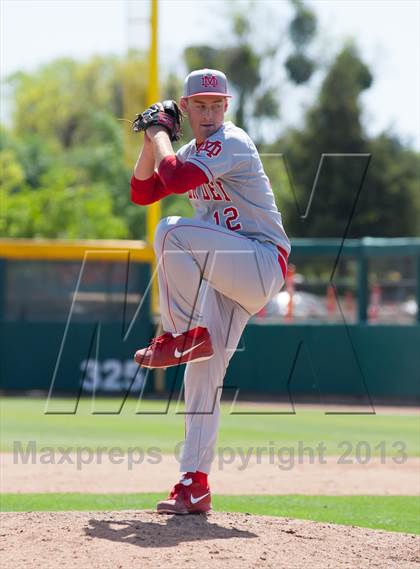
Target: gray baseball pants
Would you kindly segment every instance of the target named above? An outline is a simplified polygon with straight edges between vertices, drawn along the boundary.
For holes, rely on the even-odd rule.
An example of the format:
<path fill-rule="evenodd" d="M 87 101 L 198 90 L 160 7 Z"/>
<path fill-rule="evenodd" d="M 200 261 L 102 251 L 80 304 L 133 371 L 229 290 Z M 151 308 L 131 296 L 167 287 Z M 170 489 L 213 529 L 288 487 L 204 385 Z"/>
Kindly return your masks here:
<path fill-rule="evenodd" d="M 169 217 L 161 220 L 156 229 L 154 245 L 158 261 L 158 275 L 161 317 L 164 331 L 182 333 L 197 326 L 203 326 L 209 330 L 215 355 L 209 360 L 187 364 L 184 376 L 185 419 L 186 433 L 179 471 L 201 471 L 209 474 L 215 448 L 219 423 L 220 401 L 224 377 L 229 361 L 236 349 L 243 331 L 250 317 L 261 309 L 282 287 L 284 280 L 278 260 L 278 252 L 275 246 L 268 242 L 262 243 L 221 227 L 196 219 Z"/>

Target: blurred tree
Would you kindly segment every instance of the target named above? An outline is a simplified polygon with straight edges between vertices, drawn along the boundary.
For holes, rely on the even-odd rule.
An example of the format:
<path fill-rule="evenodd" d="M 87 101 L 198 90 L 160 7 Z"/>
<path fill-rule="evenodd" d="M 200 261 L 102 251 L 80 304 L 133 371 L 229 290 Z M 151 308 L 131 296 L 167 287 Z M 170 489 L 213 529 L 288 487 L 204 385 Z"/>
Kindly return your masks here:
<path fill-rule="evenodd" d="M 297 50 L 300 50 L 311 42 L 316 34 L 317 24 L 315 14 L 305 6 L 302 0 L 291 0 L 296 11 L 294 16 L 289 25 L 289 29 L 290 37 Z"/>
<path fill-rule="evenodd" d="M 96 113 L 100 111 L 108 113 L 115 118 L 131 118 L 145 106 L 146 81 L 145 77 L 146 65 L 145 58 L 136 52 L 131 52 L 124 58 L 98 56 L 84 63 L 68 59 L 59 59 L 43 66 L 33 74 L 19 72 L 11 76 L 8 81 L 13 90 L 14 100 L 14 133 L 19 136 L 26 136 L 31 133 L 53 142 L 61 148 L 67 148 L 73 145 L 90 142 L 93 136 L 100 137 L 107 134 L 107 123 L 98 124 Z M 103 128 L 96 132 L 98 126 Z"/>
<path fill-rule="evenodd" d="M 16 73 L 7 80 L 12 89 L 13 111 L 11 129 L 1 131 L 0 150 L 7 153 L 1 158 L 10 171 L 9 178 L 18 166 L 23 176 L 18 188 L 26 198 L 22 200 L 8 191 L 7 202 L 9 209 L 16 203 L 31 210 L 34 215 L 41 215 L 41 220 L 34 220 L 30 228 L 23 214 L 14 218 L 12 235 L 29 236 L 35 234 L 77 236 L 75 227 L 80 230 L 80 237 L 85 236 L 112 236 L 112 230 L 105 230 L 105 219 L 109 216 L 109 227 L 116 230 L 115 237 L 124 235 L 139 239 L 145 232 L 145 209 L 133 207 L 130 201 L 129 184 L 133 163 L 137 155 L 141 139 L 132 133 L 128 122 L 118 121 L 123 118 L 131 118 L 145 106 L 146 80 L 145 59 L 132 51 L 124 60 L 116 57 L 96 57 L 89 61 L 82 63 L 67 59 L 56 60 L 42 67 L 34 73 Z M 98 217 L 93 216 L 90 224 L 85 220 L 78 221 L 67 214 L 60 218 L 52 214 L 42 221 L 44 207 L 38 207 L 42 200 L 54 196 L 57 191 L 55 199 L 63 207 L 62 198 L 78 197 L 91 210 L 93 200 L 105 200 L 97 205 Z M 87 213 L 72 198 L 69 203 L 75 215 Z M 30 189 L 41 192 L 42 196 L 32 196 Z M 92 198 L 86 196 L 89 187 L 92 192 Z M 42 222 L 46 228 L 42 234 Z"/>
<path fill-rule="evenodd" d="M 131 118 L 145 106 L 145 62 L 133 52 L 124 59 L 106 57 L 80 63 L 65 59 L 50 63 L 32 74 L 18 73 L 10 78 L 15 103 L 11 129 L 0 127 L 0 164 L 2 175 L 0 223 L 0 234 L 12 237 L 27 237 L 142 238 L 145 234 L 146 208 L 133 206 L 130 201 L 129 182 L 134 161 L 143 139 L 131 133 L 129 124 L 118 119 Z M 342 236 L 355 195 L 361 164 L 345 158 L 330 159 L 323 169 L 309 217 L 303 222 L 296 208 L 295 196 L 302 213 L 305 209 L 322 153 L 372 153 L 372 158 L 362 194 L 350 230 L 350 236 L 373 235 L 389 236 L 418 235 L 420 231 L 419 155 L 404 146 L 396 137 L 386 133 L 370 140 L 362 127 L 360 94 L 372 84 L 371 73 L 352 45 L 347 45 L 337 56 L 323 81 L 318 99 L 306 115 L 303 130 L 292 129 L 275 143 L 261 148 L 264 165 L 272 183 L 277 202 L 284 214 L 286 230 L 293 236 Z M 251 37 L 253 22 L 250 16 L 242 14 L 232 20 L 237 43 L 234 47 L 217 49 L 207 46 L 187 48 L 185 55 L 191 67 L 222 67 L 228 73 L 238 94 L 237 116 L 242 122 L 279 116 L 278 94 L 266 78 L 267 69 L 272 70 L 272 55 L 266 50 L 255 52 Z M 285 68 L 295 67 L 292 72 L 295 83 L 311 73 L 310 62 L 295 64 L 314 37 L 316 26 L 315 19 L 299 1 L 293 1 L 295 15 L 289 26 L 289 39 L 295 50 Z M 163 215 L 190 215 L 191 207 L 186 197 L 173 195 L 162 202 Z M 163 97 L 178 98 L 181 88 L 179 80 L 171 75 L 162 89 Z M 296 184 L 293 190 L 281 154 L 287 157 Z M 186 121 L 184 128 L 187 138 L 192 134 Z"/>
<path fill-rule="evenodd" d="M 3 192 L 12 193 L 17 191 L 21 188 L 24 181 L 24 172 L 13 150 L 9 149 L 0 150 L 0 170 L 2 174 L 1 187 Z"/>
<path fill-rule="evenodd" d="M 295 49 L 294 53 L 290 54 L 285 63 L 285 66 L 291 80 L 298 85 L 304 83 L 309 80 L 315 69 L 315 62 L 306 55 L 305 51 L 307 47 L 314 38 L 316 34 L 317 24 L 315 14 L 305 6 L 302 0 L 291 0 L 292 4 L 295 8 L 295 15 L 289 25 L 289 35 Z"/>
<path fill-rule="evenodd" d="M 350 44 L 344 47 L 331 66 L 322 84 L 318 100 L 306 115 L 304 127 L 301 131 L 294 129 L 267 150 L 285 154 L 294 184 L 296 200 L 291 200 L 292 188 L 286 185 L 287 197 L 284 209 L 287 229 L 292 236 L 307 237 L 342 237 L 344 233 L 366 163 L 366 158 L 342 156 L 352 154 L 371 154 L 372 158 L 359 201 L 350 225 L 349 237 L 368 235 L 394 236 L 415 234 L 416 218 L 418 225 L 419 213 L 418 202 L 415 197 L 419 161 L 414 152 L 403 148 L 398 141 L 385 134 L 370 141 L 362 126 L 360 94 L 372 84 L 372 75 L 361 59 L 354 45 Z M 301 214 L 305 212 L 322 153 L 331 153 L 337 156 L 326 158 L 319 176 L 313 201 L 307 219 L 302 219 Z"/>
<path fill-rule="evenodd" d="M 368 150 L 372 156 L 366 182 L 366 186 L 361 196 L 352 225 L 352 234 L 388 237 L 413 236 L 417 238 L 420 234 L 420 154 L 404 146 L 396 136 L 387 133 L 383 133 L 369 141 Z"/>
<path fill-rule="evenodd" d="M 59 186 L 44 187 L 36 192 L 27 187 L 22 188 L 17 192 L 13 192 L 8 189 L 2 188 L 2 209 L 0 219 L 0 233 L 10 238 L 21 237 L 70 238 L 127 238 L 127 228 L 123 220 L 115 216 L 112 212 L 112 204 L 110 196 L 103 186 L 97 185 L 88 187 L 82 186 L 73 187 L 63 184 Z M 66 181 L 60 176 L 61 182 Z"/>
<path fill-rule="evenodd" d="M 276 72 L 279 66 L 278 61 L 284 45 L 276 39 L 273 45 L 267 45 L 267 39 L 261 35 L 255 12 L 258 11 L 259 3 L 251 2 L 247 9 L 234 7 L 230 15 L 233 38 L 232 46 L 216 48 L 208 45 L 189 46 L 185 49 L 184 56 L 188 70 L 207 67 L 222 69 L 227 75 L 231 84 L 237 95 L 235 99 L 235 123 L 241 127 L 251 131 L 252 119 L 278 118 L 280 114 L 280 104 L 276 80 Z M 316 33 L 316 16 L 301 0 L 289 0 L 294 13 L 286 31 L 293 51 L 283 63 L 289 78 L 295 84 L 303 84 L 309 80 L 315 68 L 315 63 L 305 54 Z M 254 138 L 262 136 L 262 132 L 255 132 Z M 253 36 L 258 35 L 258 42 Z M 278 24 L 273 20 L 272 24 Z"/>

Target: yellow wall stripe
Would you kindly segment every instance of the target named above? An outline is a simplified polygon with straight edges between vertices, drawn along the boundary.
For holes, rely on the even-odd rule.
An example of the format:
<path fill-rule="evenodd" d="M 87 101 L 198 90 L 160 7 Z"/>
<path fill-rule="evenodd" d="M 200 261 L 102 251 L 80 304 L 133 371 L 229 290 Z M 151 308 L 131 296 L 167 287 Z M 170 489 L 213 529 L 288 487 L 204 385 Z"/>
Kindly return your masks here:
<path fill-rule="evenodd" d="M 33 239 L 0 239 L 0 258 L 11 259 L 67 260 L 83 260 L 88 250 L 89 252 L 89 260 L 98 259 L 102 260 L 119 261 L 116 257 L 116 252 L 130 251 L 130 260 L 139 262 L 150 263 L 154 262 L 155 258 L 153 248 L 147 245 L 142 241 L 116 240 L 92 240 L 76 241 Z M 120 261 L 124 260 L 122 256 Z"/>

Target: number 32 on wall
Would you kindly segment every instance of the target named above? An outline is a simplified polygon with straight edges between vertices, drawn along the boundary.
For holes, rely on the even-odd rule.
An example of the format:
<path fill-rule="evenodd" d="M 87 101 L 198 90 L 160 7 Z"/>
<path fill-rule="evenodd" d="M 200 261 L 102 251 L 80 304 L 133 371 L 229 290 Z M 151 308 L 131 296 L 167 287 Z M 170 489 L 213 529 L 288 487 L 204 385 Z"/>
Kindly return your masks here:
<path fill-rule="evenodd" d="M 221 221 L 221 217 L 219 211 L 215 211 L 213 215 L 217 225 L 225 224 L 226 228 L 232 231 L 237 231 L 242 229 L 242 224 L 238 221 L 239 215 L 238 210 L 234 207 L 230 206 L 225 208 L 222 213 L 222 224 Z"/>

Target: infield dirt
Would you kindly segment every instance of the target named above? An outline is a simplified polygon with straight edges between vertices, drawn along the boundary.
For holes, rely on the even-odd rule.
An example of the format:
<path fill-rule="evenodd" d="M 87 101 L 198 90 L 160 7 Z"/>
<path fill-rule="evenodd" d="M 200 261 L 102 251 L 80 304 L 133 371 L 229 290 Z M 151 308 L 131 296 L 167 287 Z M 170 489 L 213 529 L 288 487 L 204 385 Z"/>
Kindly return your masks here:
<path fill-rule="evenodd" d="M 30 568 L 51 569 L 62 568 L 119 569 L 171 567 L 175 569 L 189 567 L 244 569 L 253 567 L 279 569 L 401 568 L 410 569 L 418 568 L 420 561 L 420 538 L 411 534 L 393 533 L 361 528 L 282 518 L 233 513 L 213 513 L 208 516 L 166 516 L 147 511 L 124 511 L 111 513 L 101 512 L 61 512 L 1 513 L 1 567 L 19 569 Z"/>
<path fill-rule="evenodd" d="M 376 456 L 367 464 L 339 464 L 339 457 L 326 457 L 326 464 L 304 462 L 295 464 L 290 470 L 281 470 L 277 464 L 270 464 L 265 460 L 260 464 L 253 456 L 245 468 L 239 460 L 222 466 L 215 464 L 211 476 L 211 486 L 214 494 L 294 494 L 349 495 L 361 494 L 378 495 L 416 495 L 420 493 L 420 459 L 416 457 L 408 458 L 404 463 L 398 464 L 388 457 L 384 463 Z M 0 486 L 3 493 L 19 493 L 77 492 L 88 493 L 107 493 L 168 492 L 179 475 L 179 464 L 172 455 L 162 455 L 160 464 L 149 464 L 145 462 L 129 469 L 126 461 L 116 465 L 105 459 L 99 463 L 85 464 L 78 470 L 76 456 L 72 464 L 42 464 L 38 459 L 35 464 L 16 462 L 11 453 L 1 453 L 0 460 L 2 473 Z"/>

